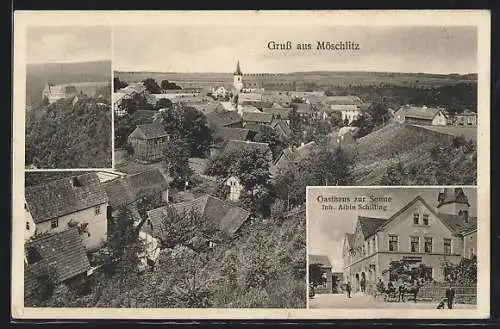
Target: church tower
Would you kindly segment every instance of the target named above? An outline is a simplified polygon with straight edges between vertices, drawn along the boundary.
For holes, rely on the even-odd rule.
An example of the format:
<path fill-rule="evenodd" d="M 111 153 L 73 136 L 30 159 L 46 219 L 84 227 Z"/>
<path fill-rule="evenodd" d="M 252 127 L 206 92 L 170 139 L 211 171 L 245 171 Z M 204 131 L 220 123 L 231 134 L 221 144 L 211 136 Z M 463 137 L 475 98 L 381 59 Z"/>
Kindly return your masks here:
<path fill-rule="evenodd" d="M 243 87 L 243 74 L 241 70 L 239 60 L 238 60 L 236 69 L 233 75 L 233 85 L 237 93 L 240 93 Z"/>
<path fill-rule="evenodd" d="M 467 197 L 464 192 L 462 188 L 443 188 L 438 197 L 438 202 L 437 209 L 439 213 L 454 215 L 460 215 L 464 213 L 468 214 L 468 212 L 470 205 Z"/>

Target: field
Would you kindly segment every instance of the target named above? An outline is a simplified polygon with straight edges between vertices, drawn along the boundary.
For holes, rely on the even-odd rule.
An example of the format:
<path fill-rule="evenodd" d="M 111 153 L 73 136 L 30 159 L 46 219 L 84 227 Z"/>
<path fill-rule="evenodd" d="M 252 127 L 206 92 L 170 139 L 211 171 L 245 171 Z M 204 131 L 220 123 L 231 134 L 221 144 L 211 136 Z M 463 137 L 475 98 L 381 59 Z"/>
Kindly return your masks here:
<path fill-rule="evenodd" d="M 361 86 L 373 85 L 380 86 L 390 84 L 398 86 L 413 87 L 433 87 L 463 83 L 471 83 L 477 81 L 477 74 L 461 75 L 445 75 L 414 73 L 359 72 L 294 72 L 260 76 L 256 75 L 243 76 L 248 81 L 259 81 L 270 84 L 277 83 L 296 83 L 298 87 L 303 84 L 316 83 L 319 87 L 360 85 Z M 228 67 L 228 73 L 188 73 L 166 72 L 115 72 L 115 76 L 122 80 L 132 82 L 137 82 L 150 77 L 160 82 L 162 80 L 168 80 L 179 84 L 183 86 L 193 85 L 204 86 L 212 84 L 225 84 L 232 83 L 232 67 Z"/>

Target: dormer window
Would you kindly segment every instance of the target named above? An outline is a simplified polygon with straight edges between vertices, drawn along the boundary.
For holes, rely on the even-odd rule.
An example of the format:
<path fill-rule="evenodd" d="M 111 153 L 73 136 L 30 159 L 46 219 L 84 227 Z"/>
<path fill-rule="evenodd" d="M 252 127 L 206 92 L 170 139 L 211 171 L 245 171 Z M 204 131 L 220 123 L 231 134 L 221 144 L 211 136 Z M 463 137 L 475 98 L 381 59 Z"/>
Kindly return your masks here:
<path fill-rule="evenodd" d="M 419 213 L 414 213 L 413 216 L 413 223 L 416 225 L 420 224 L 419 223 Z"/>

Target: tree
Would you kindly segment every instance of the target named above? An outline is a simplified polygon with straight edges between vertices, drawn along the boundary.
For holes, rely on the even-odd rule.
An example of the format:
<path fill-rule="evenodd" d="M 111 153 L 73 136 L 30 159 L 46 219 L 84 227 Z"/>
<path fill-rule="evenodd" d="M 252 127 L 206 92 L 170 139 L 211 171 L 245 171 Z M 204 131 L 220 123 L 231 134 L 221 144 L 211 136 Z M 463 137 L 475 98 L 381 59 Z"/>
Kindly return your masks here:
<path fill-rule="evenodd" d="M 153 105 L 150 104 L 142 94 L 135 93 L 130 97 L 124 98 L 121 102 L 119 106 L 120 106 L 120 108 L 126 111 L 128 115 L 133 115 L 136 111 L 141 110 L 153 110 Z"/>
<path fill-rule="evenodd" d="M 151 78 L 146 78 L 146 79 L 142 81 L 147 92 L 148 92 L 151 94 L 157 94 L 161 93 L 161 89 L 155 79 Z"/>
<path fill-rule="evenodd" d="M 324 92 L 324 95 L 328 97 L 330 97 L 334 95 L 334 93 L 330 90 L 328 90 Z"/>
<path fill-rule="evenodd" d="M 270 210 L 269 208 L 273 201 L 273 191 L 270 183 L 269 162 L 262 150 L 256 149 L 237 149 L 235 150 L 225 151 L 210 158 L 204 174 L 224 179 L 234 176 L 237 177 L 244 188 L 244 192 L 240 198 L 240 202 L 249 209 L 255 212 L 268 215 Z"/>
<path fill-rule="evenodd" d="M 298 112 L 297 111 L 296 107 L 292 107 L 292 109 L 289 114 L 288 118 L 291 132 L 291 140 L 294 145 L 300 145 L 300 143 L 303 137 L 302 124 L 302 120 Z"/>
<path fill-rule="evenodd" d="M 162 98 L 157 101 L 156 106 L 157 109 L 168 109 L 172 108 L 173 104 L 171 100 L 167 98 Z"/>
<path fill-rule="evenodd" d="M 172 183 L 174 186 L 181 187 L 185 186 L 186 182 L 191 182 L 191 177 L 193 172 L 189 165 L 189 145 L 181 138 L 173 134 L 167 143 L 165 148 L 164 155 L 164 161 L 167 171 L 172 178 L 173 179 Z"/>
<path fill-rule="evenodd" d="M 416 280 L 424 279 L 425 280 L 432 280 L 432 269 L 424 264 L 423 263 L 417 264 L 411 263 L 404 260 L 398 261 L 391 261 L 388 268 L 383 272 L 389 272 L 391 281 L 397 281 L 401 280 L 404 282 L 408 282 L 412 283 Z"/>
<path fill-rule="evenodd" d="M 282 150 L 286 148 L 287 143 L 274 129 L 266 125 L 262 125 L 264 126 L 259 127 L 259 132 L 255 135 L 254 140 L 256 142 L 267 143 L 271 150 L 273 155 L 273 159 L 276 159 L 280 154 Z"/>
<path fill-rule="evenodd" d="M 128 86 L 128 83 L 119 79 L 119 77 L 114 77 L 113 80 L 113 88 L 114 92 L 118 92 L 117 91 L 124 88 Z"/>
<path fill-rule="evenodd" d="M 161 84 L 161 89 L 166 90 L 181 90 L 182 88 L 176 84 L 174 83 L 172 83 L 167 80 L 162 80 L 160 86 Z"/>
<path fill-rule="evenodd" d="M 176 136 L 182 139 L 187 143 L 190 155 L 195 156 L 204 156 L 209 149 L 212 141 L 212 131 L 209 127 L 205 115 L 201 112 L 191 107 L 173 107 L 161 113 L 163 125 L 167 133 L 172 136 Z"/>
<path fill-rule="evenodd" d="M 373 103 L 367 108 L 367 113 L 369 113 L 373 119 L 373 124 L 376 125 L 380 125 L 388 122 L 389 120 L 389 114 L 387 108 L 384 104 L 380 103 Z"/>
<path fill-rule="evenodd" d="M 359 132 L 357 137 L 360 138 L 368 134 L 373 131 L 374 125 L 374 124 L 372 116 L 368 113 L 364 113 L 364 114 L 358 117 L 357 120 L 353 121 L 351 125 L 360 128 Z"/>
<path fill-rule="evenodd" d="M 309 283 L 313 285 L 315 287 L 325 284 L 327 281 L 326 277 L 324 276 L 326 272 L 326 270 L 320 265 L 322 264 L 314 263 L 313 264 L 309 264 Z"/>
<path fill-rule="evenodd" d="M 50 264 L 44 264 L 37 269 L 35 277 L 36 284 L 32 295 L 32 299 L 34 306 L 39 306 L 51 297 L 58 283 L 58 276 L 57 271 L 54 265 Z"/>
<path fill-rule="evenodd" d="M 129 245 L 134 244 L 138 242 L 138 233 L 134 225 L 134 221 L 131 213 L 124 205 L 118 209 L 118 213 L 116 217 L 112 216 L 108 220 L 108 246 L 111 252 L 113 258 L 120 258 Z"/>
<path fill-rule="evenodd" d="M 449 262 L 445 262 L 444 271 L 446 278 L 457 283 L 465 286 L 469 286 L 477 284 L 477 258 L 475 255 L 470 259 L 462 258 L 458 265 L 453 264 Z"/>

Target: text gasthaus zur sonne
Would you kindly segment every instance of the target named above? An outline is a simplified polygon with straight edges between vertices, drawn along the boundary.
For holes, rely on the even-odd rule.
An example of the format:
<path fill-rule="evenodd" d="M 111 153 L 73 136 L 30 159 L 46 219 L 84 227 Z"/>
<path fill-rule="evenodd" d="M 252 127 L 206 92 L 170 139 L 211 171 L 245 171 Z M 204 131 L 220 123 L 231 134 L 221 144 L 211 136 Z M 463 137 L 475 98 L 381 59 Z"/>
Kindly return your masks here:
<path fill-rule="evenodd" d="M 319 195 L 316 200 L 321 206 L 321 210 L 328 211 L 333 211 L 337 210 L 341 211 L 350 210 L 376 210 L 387 211 L 388 207 L 388 204 L 392 202 L 392 196 L 376 196 L 372 195 L 364 196 L 346 196 L 328 195 L 330 196 Z"/>
<path fill-rule="evenodd" d="M 342 51 L 360 51 L 360 44 L 356 42 L 352 41 L 316 41 L 315 43 L 305 42 L 297 42 L 287 41 L 281 42 L 272 40 L 267 43 L 267 48 L 274 51 L 277 50 L 291 50 L 293 49 L 306 51 L 311 50 L 319 50 Z"/>

